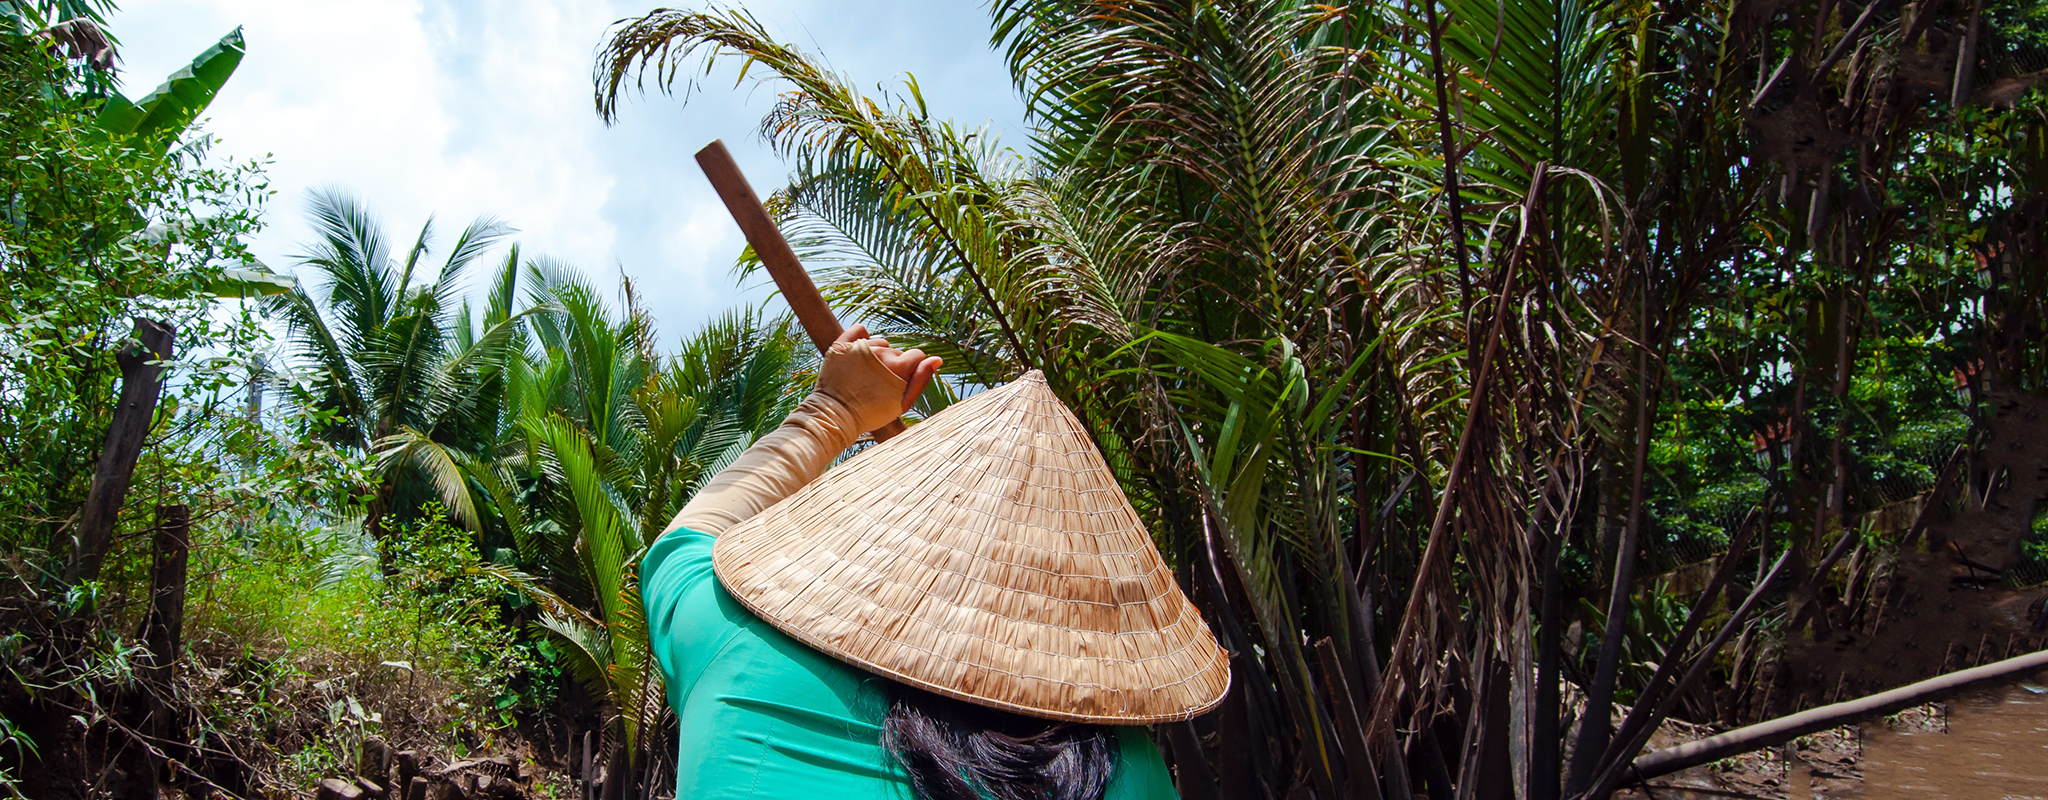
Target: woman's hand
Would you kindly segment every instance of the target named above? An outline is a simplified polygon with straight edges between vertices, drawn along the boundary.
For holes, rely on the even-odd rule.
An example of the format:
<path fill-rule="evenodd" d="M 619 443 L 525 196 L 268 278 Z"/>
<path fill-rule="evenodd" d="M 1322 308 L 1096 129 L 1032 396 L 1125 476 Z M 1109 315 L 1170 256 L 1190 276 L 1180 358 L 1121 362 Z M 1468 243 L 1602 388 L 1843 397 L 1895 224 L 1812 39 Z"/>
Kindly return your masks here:
<path fill-rule="evenodd" d="M 926 356 L 921 349 L 899 350 L 891 347 L 887 339 L 882 337 L 870 337 L 865 326 L 857 324 L 846 330 L 837 341 L 852 344 L 864 340 L 884 366 L 906 383 L 899 412 L 909 410 L 943 364 L 943 359 L 935 356 Z"/>
<path fill-rule="evenodd" d="M 839 402 L 851 413 L 860 432 L 872 431 L 897 419 L 914 404 L 943 362 L 940 358 L 927 356 L 919 349 L 904 351 L 890 347 L 886 339 L 869 336 L 865 325 L 854 325 L 844 331 L 826 353 L 817 382 L 817 391 Z"/>

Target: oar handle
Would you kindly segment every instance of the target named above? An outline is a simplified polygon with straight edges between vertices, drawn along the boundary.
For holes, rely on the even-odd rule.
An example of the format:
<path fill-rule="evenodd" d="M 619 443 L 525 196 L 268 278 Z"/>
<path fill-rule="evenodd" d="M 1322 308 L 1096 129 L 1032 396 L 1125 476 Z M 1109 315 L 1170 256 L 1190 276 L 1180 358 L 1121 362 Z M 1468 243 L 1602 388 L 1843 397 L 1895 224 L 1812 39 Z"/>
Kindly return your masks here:
<path fill-rule="evenodd" d="M 823 353 L 843 334 L 843 328 L 721 140 L 715 140 L 694 155 L 696 160 L 818 350 Z M 898 418 L 871 433 L 877 441 L 882 441 L 906 430 Z"/>

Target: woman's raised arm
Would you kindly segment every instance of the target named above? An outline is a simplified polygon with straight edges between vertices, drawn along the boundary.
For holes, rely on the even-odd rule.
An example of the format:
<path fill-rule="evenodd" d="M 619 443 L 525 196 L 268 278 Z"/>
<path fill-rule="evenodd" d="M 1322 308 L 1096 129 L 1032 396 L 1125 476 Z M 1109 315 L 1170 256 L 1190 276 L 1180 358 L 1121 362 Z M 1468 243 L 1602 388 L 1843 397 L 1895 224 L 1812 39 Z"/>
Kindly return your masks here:
<path fill-rule="evenodd" d="M 943 361 L 918 350 L 897 351 L 885 339 L 869 338 L 863 325 L 849 327 L 825 354 L 815 390 L 775 430 L 756 441 L 736 461 L 711 479 L 682 509 L 671 524 L 715 535 L 762 511 L 815 479 L 861 434 L 883 426 L 910 408 Z"/>

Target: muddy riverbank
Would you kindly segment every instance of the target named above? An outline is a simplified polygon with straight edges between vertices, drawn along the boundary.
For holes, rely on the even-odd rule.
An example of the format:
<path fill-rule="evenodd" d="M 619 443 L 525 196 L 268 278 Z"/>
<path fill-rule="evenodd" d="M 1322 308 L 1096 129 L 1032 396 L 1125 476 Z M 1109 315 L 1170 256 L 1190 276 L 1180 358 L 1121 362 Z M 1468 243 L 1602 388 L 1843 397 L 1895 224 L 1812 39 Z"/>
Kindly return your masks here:
<path fill-rule="evenodd" d="M 1639 785 L 1616 795 L 1639 800 L 1705 800 L 1709 798 L 1762 798 L 1766 800 L 2048 800 L 2048 673 L 2014 685 L 1980 690 L 1869 723 L 1822 732 L 1785 745 L 1707 765 Z M 1671 744 L 1701 732 L 1670 732 Z M 1662 731 L 1652 749 L 1666 745 Z"/>

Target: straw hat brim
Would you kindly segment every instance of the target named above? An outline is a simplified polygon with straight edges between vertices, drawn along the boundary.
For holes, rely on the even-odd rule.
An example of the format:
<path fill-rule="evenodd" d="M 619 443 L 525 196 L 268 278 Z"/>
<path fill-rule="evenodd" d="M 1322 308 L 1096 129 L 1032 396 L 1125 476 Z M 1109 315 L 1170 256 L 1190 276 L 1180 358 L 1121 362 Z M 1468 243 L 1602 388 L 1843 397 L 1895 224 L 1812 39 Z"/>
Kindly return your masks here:
<path fill-rule="evenodd" d="M 1035 374 L 964 400 L 888 442 L 870 448 L 760 514 L 721 534 L 714 548 L 714 569 L 729 592 L 753 613 L 800 642 L 859 668 L 948 697 L 1032 717 L 1105 724 L 1144 724 L 1185 719 L 1213 709 L 1225 696 L 1231 679 L 1227 657 L 1185 596 L 1081 425 Z"/>

